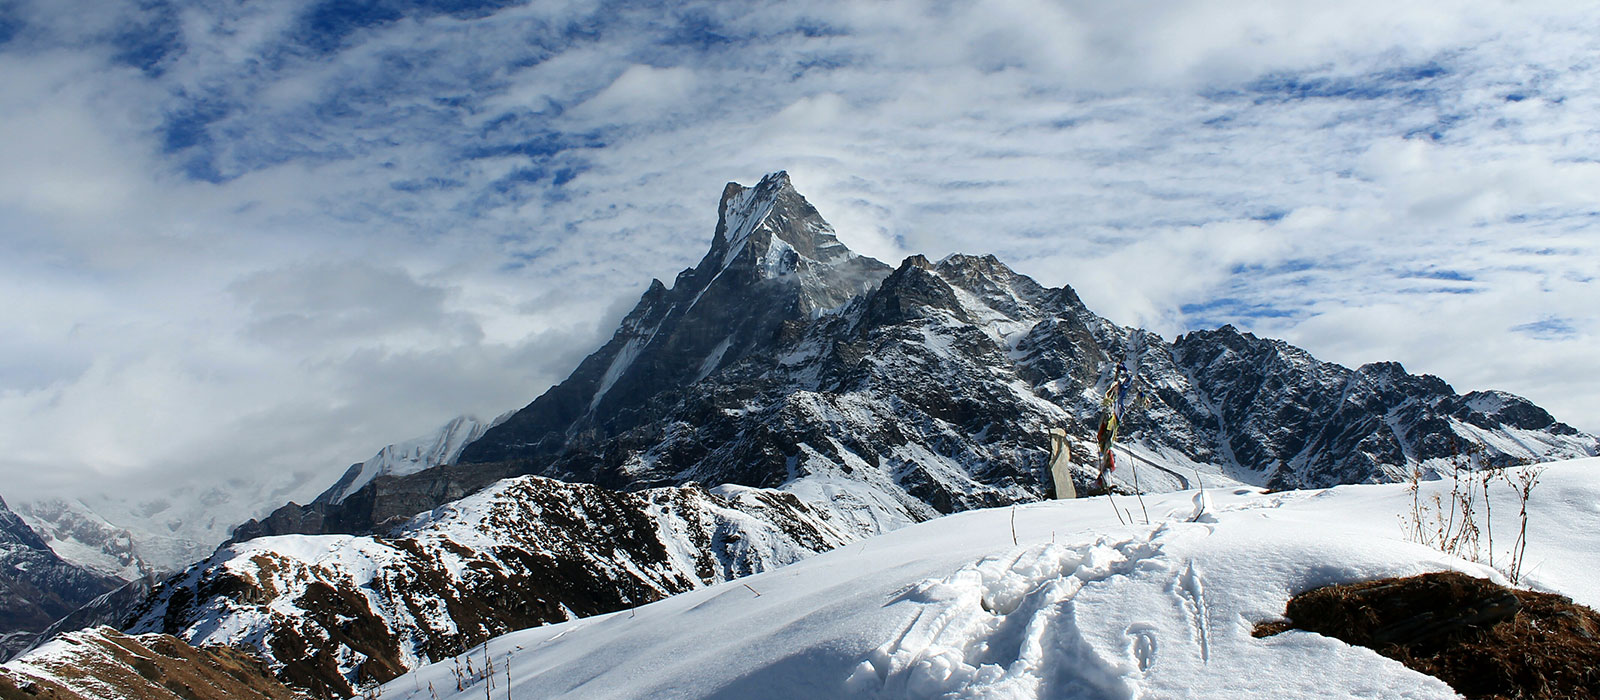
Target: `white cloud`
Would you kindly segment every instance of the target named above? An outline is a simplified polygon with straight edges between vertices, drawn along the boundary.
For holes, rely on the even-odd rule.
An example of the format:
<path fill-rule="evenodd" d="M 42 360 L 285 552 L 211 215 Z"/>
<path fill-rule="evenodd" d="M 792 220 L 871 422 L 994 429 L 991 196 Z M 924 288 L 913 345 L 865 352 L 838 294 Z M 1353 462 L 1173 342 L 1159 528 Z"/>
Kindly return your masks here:
<path fill-rule="evenodd" d="M 693 70 L 682 67 L 657 68 L 648 65 L 636 64 L 630 66 L 600 92 L 574 108 L 571 116 L 578 121 L 593 124 L 615 124 L 662 120 L 686 106 L 681 104 L 692 97 L 698 81 Z"/>
<path fill-rule="evenodd" d="M 1137 4 L 1001 0 L 936 3 L 686 3 L 670 10 L 536 2 L 476 18 L 437 13 L 363 24 L 330 53 L 304 44 L 306 3 L 216 3 L 171 14 L 178 35 L 151 71 L 119 60 L 118 29 L 163 18 L 161 6 L 93 13 L 103 2 L 18 4 L 25 28 L 0 50 L 0 291 L 28 302 L 0 314 L 1 472 L 19 488 L 62 488 L 83 476 L 342 466 L 466 410 L 488 415 L 526 403 L 597 345 L 653 276 L 667 281 L 705 252 L 722 183 L 785 168 L 851 247 L 892 263 L 907 253 L 991 252 L 1049 285 L 1072 284 L 1092 307 L 1121 323 L 1149 323 L 1166 334 L 1227 321 L 1282 337 L 1341 363 L 1396 359 L 1467 389 L 1496 387 L 1522 393 L 1580 427 L 1600 431 L 1600 384 L 1593 361 L 1596 285 L 1600 86 L 1587 67 L 1599 45 L 1596 19 L 1559 3 L 1360 2 L 1311 6 L 1252 0 Z"/>

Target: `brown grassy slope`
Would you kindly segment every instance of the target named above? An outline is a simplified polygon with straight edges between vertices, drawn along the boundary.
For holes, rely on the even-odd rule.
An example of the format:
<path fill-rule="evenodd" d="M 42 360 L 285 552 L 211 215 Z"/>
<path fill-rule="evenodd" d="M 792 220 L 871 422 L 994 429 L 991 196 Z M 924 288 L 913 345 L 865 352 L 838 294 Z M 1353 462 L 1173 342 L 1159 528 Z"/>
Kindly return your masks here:
<path fill-rule="evenodd" d="M 0 667 L 0 700 L 197 700 L 299 700 L 304 697 L 279 683 L 257 658 L 241 650 L 225 648 L 196 648 L 170 635 L 127 636 L 106 627 L 60 636 L 62 647 L 47 654 L 33 654 Z"/>

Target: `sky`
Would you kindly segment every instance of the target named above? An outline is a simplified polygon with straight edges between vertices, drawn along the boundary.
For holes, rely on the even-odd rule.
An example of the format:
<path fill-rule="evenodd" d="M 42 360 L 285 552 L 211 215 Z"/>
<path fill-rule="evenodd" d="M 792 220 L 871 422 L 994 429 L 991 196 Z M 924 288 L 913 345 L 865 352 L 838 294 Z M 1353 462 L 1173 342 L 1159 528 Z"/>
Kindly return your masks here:
<path fill-rule="evenodd" d="M 1600 15 L 1569 2 L 1279 2 L 1264 0 L 683 3 L 489 0 L 235 1 L 11 0 L 0 4 L 0 466 L 0 495 L 25 497 L 306 473 L 320 491 L 348 465 L 465 413 L 488 417 L 525 405 L 604 342 L 653 277 L 669 281 L 708 249 L 722 185 L 784 169 L 851 248 L 893 264 L 908 254 L 990 253 L 1048 286 L 1070 285 L 1102 316 L 1173 336 L 1226 323 L 1287 340 L 1341 365 L 1393 359 L 1465 391 L 1496 388 L 1523 395 L 1581 429 L 1600 432 L 1600 311 Z"/>

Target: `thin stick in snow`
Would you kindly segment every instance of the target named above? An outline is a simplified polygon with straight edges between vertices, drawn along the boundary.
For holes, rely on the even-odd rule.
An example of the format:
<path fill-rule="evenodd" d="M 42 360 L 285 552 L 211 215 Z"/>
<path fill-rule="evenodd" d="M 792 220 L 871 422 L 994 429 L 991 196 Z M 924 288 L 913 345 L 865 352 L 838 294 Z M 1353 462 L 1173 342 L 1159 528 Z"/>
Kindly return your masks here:
<path fill-rule="evenodd" d="M 1134 479 L 1134 484 L 1136 497 L 1140 505 L 1144 516 L 1145 524 L 1149 524 L 1148 512 L 1142 499 L 1142 490 L 1139 485 L 1136 462 L 1132 462 L 1130 465 Z M 1131 520 L 1131 514 L 1129 519 Z"/>
<path fill-rule="evenodd" d="M 747 584 L 742 583 L 742 585 L 748 589 L 758 597 L 762 595 L 757 591 L 751 587 Z"/>
<path fill-rule="evenodd" d="M 1013 505 L 1010 510 L 1010 519 L 1011 533 L 1014 545 L 1015 547 L 1018 543 L 1015 525 L 1015 505 Z"/>

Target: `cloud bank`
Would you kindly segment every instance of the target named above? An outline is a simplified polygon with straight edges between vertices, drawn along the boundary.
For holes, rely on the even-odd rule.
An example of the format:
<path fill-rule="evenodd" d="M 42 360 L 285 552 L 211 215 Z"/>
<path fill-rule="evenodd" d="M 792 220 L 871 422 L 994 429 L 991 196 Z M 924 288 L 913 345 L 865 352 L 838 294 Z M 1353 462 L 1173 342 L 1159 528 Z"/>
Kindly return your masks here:
<path fill-rule="evenodd" d="M 0 291 L 0 468 L 10 493 L 63 493 L 165 479 L 220 480 L 288 470 L 322 476 L 466 411 L 488 416 L 525 404 L 598 345 L 653 277 L 669 280 L 708 246 L 721 184 L 784 168 L 853 249 L 892 262 L 909 253 L 991 252 L 1045 284 L 1071 284 L 1102 315 L 1168 335 L 1229 323 L 1288 340 L 1345 365 L 1392 359 L 1468 390 L 1494 387 L 1525 395 L 1581 428 L 1600 431 L 1600 374 L 1595 371 L 1600 240 L 1600 86 L 1593 70 L 1600 18 L 1564 3 L 1351 2 L 1312 8 L 1245 0 L 1143 3 L 1133 8 L 1079 1 L 702 3 L 432 1 L 219 3 L 22 0 L 0 7 Z"/>

